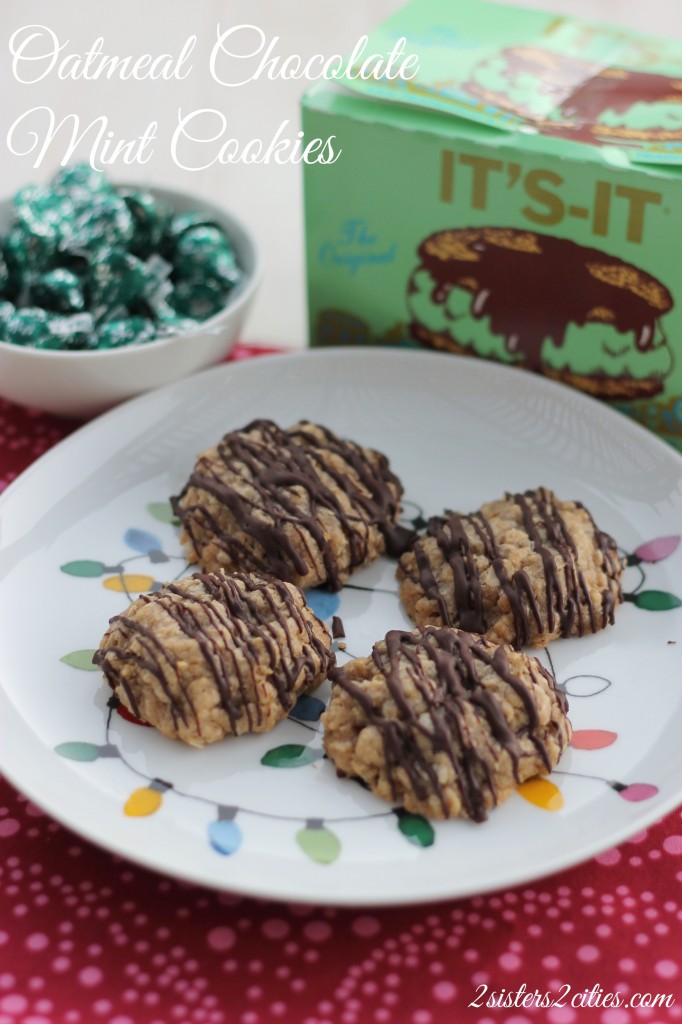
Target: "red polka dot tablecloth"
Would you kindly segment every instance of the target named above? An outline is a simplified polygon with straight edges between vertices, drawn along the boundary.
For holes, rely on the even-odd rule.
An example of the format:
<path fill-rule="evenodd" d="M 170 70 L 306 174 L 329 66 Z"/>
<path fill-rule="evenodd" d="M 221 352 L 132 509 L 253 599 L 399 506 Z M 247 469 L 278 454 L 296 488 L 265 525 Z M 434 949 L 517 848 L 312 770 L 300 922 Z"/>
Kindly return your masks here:
<path fill-rule="evenodd" d="M 584 865 L 526 887 L 460 901 L 385 910 L 348 910 L 257 902 L 180 883 L 132 866 L 72 835 L 0 779 L 0 1024 L 429 1024 L 631 1024 L 682 1021 L 682 815 L 680 811 Z M 34 460 L 78 425 L 0 402 L 0 491 Z M 235 359 L 268 350 L 239 347 Z"/>

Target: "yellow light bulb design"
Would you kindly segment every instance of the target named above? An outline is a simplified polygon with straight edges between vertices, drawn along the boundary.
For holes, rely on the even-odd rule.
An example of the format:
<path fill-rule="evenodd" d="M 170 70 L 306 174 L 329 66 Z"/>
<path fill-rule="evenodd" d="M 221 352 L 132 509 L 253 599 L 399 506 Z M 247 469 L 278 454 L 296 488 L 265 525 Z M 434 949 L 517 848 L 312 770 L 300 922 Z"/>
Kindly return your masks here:
<path fill-rule="evenodd" d="M 110 576 L 103 580 L 102 584 L 106 589 L 117 592 L 141 593 L 149 591 L 154 583 L 154 578 L 148 575 L 136 574 L 126 574 L 122 575 Z"/>
<path fill-rule="evenodd" d="M 172 787 L 161 780 L 153 779 L 149 785 L 135 790 L 129 797 L 124 806 L 124 815 L 134 817 L 140 817 L 152 815 L 161 807 L 163 794 Z"/>
<path fill-rule="evenodd" d="M 517 787 L 517 791 L 525 800 L 546 811 L 555 812 L 561 809 L 564 805 L 563 796 L 557 786 L 545 778 L 537 777 L 526 781 Z"/>

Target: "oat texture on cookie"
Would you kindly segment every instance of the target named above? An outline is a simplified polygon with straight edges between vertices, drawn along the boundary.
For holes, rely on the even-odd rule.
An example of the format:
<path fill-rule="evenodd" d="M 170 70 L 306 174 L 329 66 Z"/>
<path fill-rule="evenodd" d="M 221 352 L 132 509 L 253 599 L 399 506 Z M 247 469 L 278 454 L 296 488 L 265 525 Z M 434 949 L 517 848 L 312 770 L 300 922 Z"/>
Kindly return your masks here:
<path fill-rule="evenodd" d="M 301 590 L 287 583 L 254 574 L 198 573 L 188 578 L 164 585 L 159 591 L 140 596 L 123 615 L 114 616 L 95 656 L 115 694 L 134 715 L 157 728 L 163 735 L 200 747 L 228 736 L 267 731 L 290 712 L 298 696 L 319 686 L 334 663 L 329 633 L 307 606 Z"/>
<path fill-rule="evenodd" d="M 598 528 L 588 510 L 577 501 L 561 501 L 549 490 L 542 487 L 485 504 L 478 511 L 467 515 L 449 511 L 428 521 L 426 533 L 416 539 L 410 550 L 401 557 L 398 570 L 401 597 L 408 613 L 417 625 L 451 625 L 484 635 L 501 644 L 544 646 L 552 639 L 594 633 L 614 622 L 615 609 L 622 600 L 620 581 L 623 565 L 614 540 Z"/>
<path fill-rule="evenodd" d="M 340 775 L 359 778 L 381 799 L 403 806 L 407 811 L 438 819 L 461 817 L 484 822 L 490 809 L 504 801 L 521 781 L 552 771 L 572 736 L 565 697 L 557 688 L 553 678 L 535 658 L 451 627 L 429 627 L 411 632 L 394 630 L 373 647 L 372 654 L 332 671 L 334 685 L 330 707 L 323 717 L 325 749 Z"/>
<path fill-rule="evenodd" d="M 402 487 L 384 455 L 341 438 L 322 426 L 301 422 L 285 431 L 269 420 L 256 420 L 242 430 L 226 434 L 217 444 L 200 455 L 184 491 L 171 501 L 183 527 L 183 540 L 191 560 L 198 562 L 206 572 L 220 569 L 264 572 L 306 588 L 326 584 L 336 591 L 341 588 L 351 574 L 386 551 L 397 554 L 404 549 L 406 532 L 397 525 Z"/>

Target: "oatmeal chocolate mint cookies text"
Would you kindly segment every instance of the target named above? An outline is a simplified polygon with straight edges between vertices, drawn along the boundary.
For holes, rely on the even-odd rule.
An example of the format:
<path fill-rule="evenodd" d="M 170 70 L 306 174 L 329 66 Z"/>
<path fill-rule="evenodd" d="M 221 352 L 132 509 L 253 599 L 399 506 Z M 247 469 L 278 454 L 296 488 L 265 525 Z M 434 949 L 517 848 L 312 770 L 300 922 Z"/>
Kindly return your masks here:
<path fill-rule="evenodd" d="M 201 62 L 196 55 L 208 43 L 208 58 L 203 61 L 213 82 L 224 88 L 240 88 L 260 79 L 313 81 L 323 78 L 344 80 L 377 78 L 411 80 L 419 72 L 419 55 L 407 52 L 407 39 L 401 36 L 387 53 L 368 53 L 368 36 L 359 37 L 349 56 L 282 54 L 279 35 L 269 38 L 258 25 L 216 26 L 216 40 L 203 40 L 195 34 L 189 35 L 177 53 L 108 54 L 103 36 L 96 37 L 86 51 L 77 52 L 49 26 L 34 24 L 20 27 L 9 39 L 12 74 L 18 86 L 46 85 L 50 80 L 163 82 L 186 81 Z M 148 164 L 168 128 L 153 117 L 123 138 L 109 113 L 103 112 L 86 123 L 76 111 L 59 118 L 52 106 L 38 102 L 16 118 L 7 131 L 6 144 L 12 156 L 31 159 L 35 169 L 47 159 L 64 165 L 85 147 L 92 167 L 99 170 L 115 164 Z M 191 111 L 179 109 L 167 142 L 173 162 L 184 171 L 201 171 L 215 164 L 302 163 L 333 164 L 342 154 L 335 137 L 306 139 L 303 132 L 291 133 L 289 120 L 283 120 L 269 142 L 258 138 L 244 140 L 231 137 L 227 118 L 219 109 L 204 107 Z"/>

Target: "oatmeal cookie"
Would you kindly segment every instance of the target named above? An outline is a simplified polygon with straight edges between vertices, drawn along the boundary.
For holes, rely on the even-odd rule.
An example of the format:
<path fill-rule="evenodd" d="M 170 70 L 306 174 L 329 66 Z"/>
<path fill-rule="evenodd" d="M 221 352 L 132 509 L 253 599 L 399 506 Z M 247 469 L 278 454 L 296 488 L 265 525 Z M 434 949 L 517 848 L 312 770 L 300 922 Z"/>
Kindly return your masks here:
<path fill-rule="evenodd" d="M 405 810 L 437 819 L 463 817 L 479 822 L 486 819 L 488 810 L 504 801 L 520 782 L 551 771 L 572 736 L 565 696 L 557 689 L 554 680 L 535 658 L 454 628 L 430 626 L 413 632 L 391 631 L 374 648 L 370 657 L 355 660 L 331 673 L 334 684 L 330 706 L 323 717 L 325 750 L 340 774 L 362 779 L 379 798 L 404 806 Z"/>
<path fill-rule="evenodd" d="M 157 592 L 140 596 L 123 615 L 114 616 L 93 659 L 102 669 L 115 694 L 131 712 L 167 736 L 200 747 L 231 735 L 268 731 L 290 712 L 300 694 L 318 687 L 334 663 L 330 638 L 323 624 L 311 613 L 299 588 L 277 580 L 252 574 L 199 574 L 164 586 Z"/>
<path fill-rule="evenodd" d="M 285 431 L 269 420 L 256 420 L 242 430 L 227 434 L 217 445 L 200 455 L 186 487 L 171 503 L 183 526 L 183 538 L 190 560 L 198 562 L 205 571 L 228 570 L 266 572 L 305 588 L 327 583 L 334 590 L 341 589 L 351 573 L 387 552 L 397 555 L 404 549 L 408 533 L 397 525 L 403 488 L 384 455 L 340 438 L 324 427 L 302 421 Z"/>
<path fill-rule="evenodd" d="M 594 633 L 613 622 L 615 609 L 622 600 L 620 581 L 623 565 L 613 539 L 597 527 L 588 511 L 578 502 L 563 502 L 544 487 L 482 505 L 481 509 L 467 516 L 450 511 L 429 521 L 427 530 L 400 559 L 398 570 L 401 597 L 408 613 L 417 625 L 451 625 L 487 636 L 497 643 L 544 646 L 552 639 Z"/>

